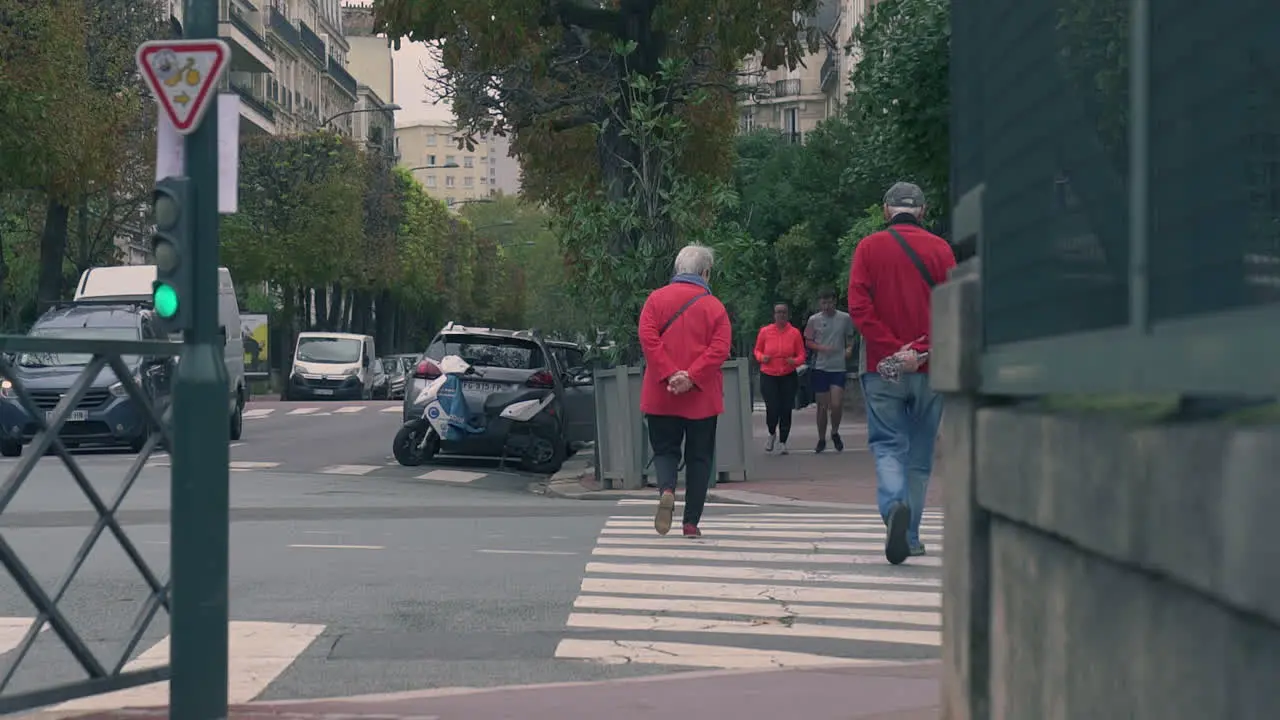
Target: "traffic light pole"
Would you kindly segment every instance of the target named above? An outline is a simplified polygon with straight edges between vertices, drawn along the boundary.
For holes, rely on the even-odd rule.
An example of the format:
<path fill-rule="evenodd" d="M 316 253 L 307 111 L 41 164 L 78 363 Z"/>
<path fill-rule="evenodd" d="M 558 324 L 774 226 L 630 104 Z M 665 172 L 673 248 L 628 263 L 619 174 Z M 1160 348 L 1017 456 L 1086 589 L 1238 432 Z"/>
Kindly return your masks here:
<path fill-rule="evenodd" d="M 218 326 L 219 215 L 218 210 L 218 112 L 213 107 L 185 142 L 187 173 L 192 182 L 194 239 L 190 261 L 193 265 L 192 297 L 180 298 L 191 310 L 174 389 L 171 477 L 171 567 L 172 585 L 170 717 L 176 720 L 221 720 L 227 717 L 228 661 L 229 421 L 229 393 L 223 342 Z M 185 39 L 217 38 L 218 31 L 218 0 L 185 0 Z M 227 328 L 225 332 L 239 332 L 239 328 Z"/>

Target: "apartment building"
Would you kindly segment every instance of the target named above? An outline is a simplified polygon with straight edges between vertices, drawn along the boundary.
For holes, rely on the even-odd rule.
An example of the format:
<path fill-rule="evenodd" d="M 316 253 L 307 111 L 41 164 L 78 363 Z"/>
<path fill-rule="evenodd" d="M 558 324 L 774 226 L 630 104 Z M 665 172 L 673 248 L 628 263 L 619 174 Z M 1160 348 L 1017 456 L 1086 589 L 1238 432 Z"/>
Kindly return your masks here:
<path fill-rule="evenodd" d="M 519 186 L 519 167 L 514 161 L 500 164 L 498 154 L 506 158 L 505 145 L 489 137 L 478 138 L 473 151 L 458 147 L 458 132 L 454 123 L 421 121 L 397 125 L 396 132 L 401 165 L 410 170 L 430 195 L 451 205 L 486 198 Z M 499 174 L 500 167 L 505 173 Z"/>
<path fill-rule="evenodd" d="M 752 90 L 751 96 L 742 101 L 739 108 L 739 128 L 742 133 L 759 129 L 775 129 L 793 142 L 803 142 L 804 136 L 826 118 L 836 113 L 851 89 L 849 77 L 857 57 L 850 53 L 850 42 L 853 30 L 877 0 L 824 0 L 814 15 L 808 19 L 809 25 L 818 31 L 823 39 L 818 52 L 807 55 L 795 70 L 784 67 L 771 70 L 762 70 L 759 56 L 748 58 L 743 62 L 742 69 Z"/>
<path fill-rule="evenodd" d="M 352 119 L 354 135 L 371 151 L 375 147 L 395 161 L 396 155 L 395 124 L 393 110 L 400 107 L 395 105 L 394 82 L 394 65 L 391 45 L 386 37 L 373 34 L 373 12 L 370 4 L 350 4 L 341 8 L 343 25 L 348 46 L 348 68 L 358 83 L 357 101 Z"/>

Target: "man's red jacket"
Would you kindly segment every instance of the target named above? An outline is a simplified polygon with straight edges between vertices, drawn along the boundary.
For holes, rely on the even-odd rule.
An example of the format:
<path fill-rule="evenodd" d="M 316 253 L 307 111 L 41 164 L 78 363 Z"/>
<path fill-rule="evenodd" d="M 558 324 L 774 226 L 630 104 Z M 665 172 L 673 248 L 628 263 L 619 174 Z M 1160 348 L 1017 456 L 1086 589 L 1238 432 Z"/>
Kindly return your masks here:
<path fill-rule="evenodd" d="M 897 352 L 908 343 L 919 353 L 930 349 L 931 311 L 931 290 L 917 267 L 894 237 L 886 229 L 865 237 L 857 246 L 852 260 L 848 290 L 849 314 L 863 338 L 868 370 L 874 371 L 880 360 Z M 899 215 L 891 225 L 915 251 L 936 284 L 944 283 L 950 270 L 956 263 L 951 246 L 944 240 Z M 921 366 L 920 371 L 927 372 L 927 366 Z"/>
<path fill-rule="evenodd" d="M 640 316 L 638 328 L 639 339 L 646 361 L 641 392 L 641 412 L 647 415 L 675 416 L 690 419 L 702 419 L 720 415 L 724 410 L 722 365 L 728 359 L 731 343 L 731 325 L 724 305 L 701 284 L 678 278 L 671 283 L 652 292 L 647 299 Z M 668 379 L 681 369 L 688 373 L 695 387 L 684 394 L 673 394 L 667 388 Z M 661 329 L 689 299 L 706 294 L 691 305 L 660 335 Z"/>

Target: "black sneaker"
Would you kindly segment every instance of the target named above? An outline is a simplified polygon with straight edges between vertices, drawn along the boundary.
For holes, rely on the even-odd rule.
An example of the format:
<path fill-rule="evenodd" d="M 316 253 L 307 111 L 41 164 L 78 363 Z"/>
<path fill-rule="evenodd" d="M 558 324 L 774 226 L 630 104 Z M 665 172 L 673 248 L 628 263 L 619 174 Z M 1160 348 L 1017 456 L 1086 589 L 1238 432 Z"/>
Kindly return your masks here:
<path fill-rule="evenodd" d="M 834 447 L 837 452 L 842 452 L 844 448 L 843 442 L 839 434 L 833 431 L 831 435 L 831 440 Z"/>
<path fill-rule="evenodd" d="M 911 519 L 909 508 L 904 503 L 894 503 L 888 512 L 885 552 L 886 559 L 893 565 L 902 564 L 910 555 L 910 546 L 907 535 Z"/>
<path fill-rule="evenodd" d="M 826 441 L 824 438 L 820 438 L 818 441 L 814 451 L 816 453 L 822 453 L 826 448 Z"/>

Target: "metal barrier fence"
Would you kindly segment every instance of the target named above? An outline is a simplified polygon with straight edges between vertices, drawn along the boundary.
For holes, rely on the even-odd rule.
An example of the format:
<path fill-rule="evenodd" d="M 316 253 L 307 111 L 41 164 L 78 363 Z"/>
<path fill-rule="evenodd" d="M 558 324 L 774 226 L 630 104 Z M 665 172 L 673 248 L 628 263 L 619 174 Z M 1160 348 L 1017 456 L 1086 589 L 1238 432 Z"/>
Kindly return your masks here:
<path fill-rule="evenodd" d="M 11 336 L 0 336 L 0 375 L 3 379 L 3 402 L 10 403 L 5 420 L 23 416 L 18 425 L 0 428 L 0 433 L 8 440 L 34 430 L 34 436 L 0 487 L 0 562 L 37 614 L 23 637 L 13 650 L 10 662 L 0 666 L 0 714 L 166 680 L 171 676 L 169 665 L 125 672 L 124 667 L 161 608 L 170 613 L 170 580 L 150 568 L 115 516 L 153 451 L 162 444 L 172 448 L 169 404 L 157 405 L 135 380 L 132 358 L 169 360 L 180 353 L 182 344 L 160 341 L 123 341 Z M 51 588 L 43 586 L 32 563 L 20 557 L 5 535 L 5 513 L 42 458 L 50 451 L 59 457 L 97 516 L 65 572 Z M 109 653 L 94 652 L 87 637 L 77 630 L 58 606 L 104 532 L 112 536 L 141 575 L 148 592 L 117 650 Z M 138 421 L 151 428 L 147 438 L 114 494 L 107 498 L 95 488 L 59 433 L 108 370 L 138 410 Z M 52 409 L 43 408 L 14 367 L 9 355 L 20 353 L 42 356 L 75 354 L 92 356 Z M 81 680 L 40 687 L 22 687 L 6 695 L 19 669 L 47 626 L 87 677 Z"/>
<path fill-rule="evenodd" d="M 954 240 L 977 242 L 982 267 L 983 393 L 1000 395 L 1059 393 L 1164 393 L 1273 395 L 1280 387 L 1280 163 L 1280 5 L 1266 0 L 1227 0 L 1215 4 L 1178 0 L 957 0 L 952 3 L 952 101 Z"/>
<path fill-rule="evenodd" d="M 651 457 L 646 425 L 640 412 L 640 392 L 643 367 L 620 366 L 594 371 L 598 461 L 597 476 L 605 487 L 616 489 L 638 489 L 644 487 Z M 752 437 L 750 384 L 751 380 L 749 360 L 740 358 L 727 361 L 723 366 L 725 408 L 717 425 L 715 473 L 711 482 L 726 481 L 738 473 L 746 480 L 753 469 L 749 449 Z"/>

